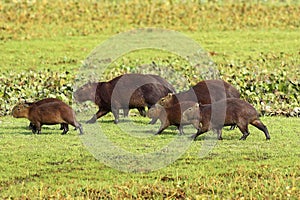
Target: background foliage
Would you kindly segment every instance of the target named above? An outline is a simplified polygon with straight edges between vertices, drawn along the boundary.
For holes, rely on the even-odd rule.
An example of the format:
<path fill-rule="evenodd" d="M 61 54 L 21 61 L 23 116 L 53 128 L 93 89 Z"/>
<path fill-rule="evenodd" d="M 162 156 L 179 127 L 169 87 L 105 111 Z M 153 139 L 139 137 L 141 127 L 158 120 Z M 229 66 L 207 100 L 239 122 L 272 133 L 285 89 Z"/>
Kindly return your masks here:
<path fill-rule="evenodd" d="M 11 1 L 0 3 L 1 44 L 4 44 L 9 41 L 16 40 L 32 40 L 40 38 L 52 38 L 64 36 L 81 36 L 97 34 L 113 34 L 133 28 L 148 27 L 159 27 L 188 32 L 222 31 L 281 30 L 295 32 L 299 29 L 298 13 L 300 12 L 300 7 L 297 2 L 289 1 L 274 2 L 256 1 L 243 2 L 219 1 L 140 1 L 132 1 Z M 221 78 L 231 83 L 241 91 L 241 95 L 265 115 L 296 115 L 293 111 L 299 105 L 300 49 L 294 49 L 290 52 L 261 52 L 257 54 L 231 59 L 225 54 L 213 51 L 209 52 L 216 63 Z M 74 79 L 77 70 L 81 65 L 80 61 L 72 56 L 60 58 L 46 58 L 41 55 L 38 63 L 31 64 L 29 52 L 27 60 L 18 60 L 14 57 L 9 58 L 4 55 L 2 59 L 2 69 L 8 69 L 14 66 L 22 69 L 25 63 L 30 71 L 3 71 L 0 76 L 0 93 L 2 97 L 0 101 L 0 115 L 9 114 L 12 107 L 19 99 L 25 98 L 29 100 L 39 99 L 51 96 L 55 96 L 71 104 Z M 176 85 L 178 91 L 185 89 L 203 79 L 193 72 L 194 66 L 190 66 L 180 58 L 172 56 L 167 56 L 163 58 L 159 56 L 153 56 L 145 60 L 145 56 L 141 54 L 139 57 L 120 59 L 113 64 L 114 72 L 110 71 L 104 77 L 108 80 L 120 74 L 137 71 L 135 67 L 144 65 L 153 66 L 152 72 L 162 67 L 171 67 L 176 71 L 180 72 L 178 76 L 171 78 L 166 74 L 160 74 Z M 75 70 L 52 70 L 42 67 L 42 70 L 35 70 L 36 66 L 64 66 L 76 65 Z M 188 79 L 189 85 L 178 85 L 182 77 Z"/>

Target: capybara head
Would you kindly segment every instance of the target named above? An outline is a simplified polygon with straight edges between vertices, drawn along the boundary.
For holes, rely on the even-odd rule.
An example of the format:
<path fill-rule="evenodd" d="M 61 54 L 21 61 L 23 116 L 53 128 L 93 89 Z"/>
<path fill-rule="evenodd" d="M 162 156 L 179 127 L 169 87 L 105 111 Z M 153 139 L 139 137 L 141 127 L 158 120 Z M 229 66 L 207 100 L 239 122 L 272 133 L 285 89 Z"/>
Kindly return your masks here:
<path fill-rule="evenodd" d="M 95 95 L 98 83 L 92 82 L 94 83 L 88 83 L 82 86 L 75 91 L 73 95 L 75 100 L 81 103 L 88 100 L 94 101 L 95 99 Z"/>
<path fill-rule="evenodd" d="M 26 103 L 22 103 L 17 105 L 12 109 L 12 113 L 13 117 L 18 118 L 27 118 L 28 116 L 30 105 Z"/>
<path fill-rule="evenodd" d="M 157 103 L 158 104 L 164 107 L 169 107 L 174 104 L 174 94 L 170 93 L 168 93 L 168 95 L 160 99 Z"/>
<path fill-rule="evenodd" d="M 183 112 L 183 120 L 186 121 L 190 121 L 196 119 L 200 119 L 200 110 L 199 110 L 200 108 L 199 103 L 196 103 L 195 105 L 189 108 Z"/>

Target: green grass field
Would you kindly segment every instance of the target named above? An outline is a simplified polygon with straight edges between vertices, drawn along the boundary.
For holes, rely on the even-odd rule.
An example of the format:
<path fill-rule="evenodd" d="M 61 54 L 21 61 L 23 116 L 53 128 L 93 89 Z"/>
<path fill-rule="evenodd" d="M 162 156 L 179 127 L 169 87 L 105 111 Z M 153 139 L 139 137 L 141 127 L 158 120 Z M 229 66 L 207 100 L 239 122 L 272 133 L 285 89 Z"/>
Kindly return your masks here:
<path fill-rule="evenodd" d="M 0 199 L 300 199 L 300 193 L 300 117 L 264 116 L 260 118 L 269 129 L 271 140 L 267 142 L 263 133 L 254 127 L 249 126 L 250 134 L 246 141 L 239 141 L 241 134 L 238 129 L 229 132 L 228 128 L 223 129 L 223 141 L 215 141 L 215 136 L 210 132 L 198 137 L 196 141 L 187 143 L 190 147 L 166 145 L 179 138 L 177 130 L 173 127 L 168 128 L 163 134 L 156 136 L 151 135 L 160 125 L 148 125 L 149 119 L 134 115 L 137 111 L 131 111 L 130 121 L 121 119 L 120 125 L 115 125 L 111 114 L 99 119 L 94 126 L 85 124 L 86 116 L 80 117 L 80 121 L 87 133 L 95 126 L 104 133 L 113 144 L 135 155 L 146 155 L 151 152 L 174 151 L 178 159 L 158 169 L 161 163 L 168 163 L 169 157 L 162 157 L 156 162 L 147 163 L 144 159 L 132 161 L 122 152 L 118 155 L 104 155 L 111 146 L 101 146 L 100 159 L 88 144 L 90 135 L 80 136 L 71 126 L 68 135 L 60 135 L 59 125 L 51 126 L 43 126 L 41 135 L 34 135 L 27 128 L 29 121 L 25 119 L 16 119 L 9 115 L 0 116 Z M 239 3 L 231 5 L 231 1 L 200 3 L 195 2 L 185 3 L 178 1 L 161 3 L 132 1 L 127 4 L 122 1 L 96 3 L 69 1 L 22 3 L 1 2 L 0 33 L 0 86 L 15 87 L 29 80 L 23 80 L 29 72 L 48 75 L 52 72 L 77 74 L 83 62 L 93 49 L 110 37 L 118 33 L 142 27 L 157 27 L 180 31 L 197 42 L 208 52 L 213 52 L 212 58 L 225 78 L 229 79 L 235 73 L 242 73 L 244 68 L 253 72 L 242 77 L 247 77 L 261 72 L 268 74 L 259 78 L 261 82 L 273 73 L 275 78 L 287 78 L 299 82 L 300 69 L 299 12 L 299 3 L 294 1 L 284 1 L 271 3 L 252 1 L 248 4 Z M 112 71 L 121 72 L 134 65 L 154 62 L 170 62 L 179 70 L 182 63 L 160 52 L 152 51 L 139 51 L 125 55 L 114 62 Z M 40 99 L 37 86 L 46 78 L 41 77 L 28 91 L 20 93 L 0 91 L 1 104 L 0 108 L 9 114 L 12 105 L 25 94 L 25 98 Z M 295 100 L 281 103 L 283 109 L 299 106 L 299 86 L 290 94 Z M 106 156 L 112 160 L 127 165 L 110 167 L 112 163 L 99 161 Z M 190 126 L 186 126 L 184 139 L 196 131 Z M 249 94 L 242 94 L 246 97 L 253 95 L 268 98 L 268 95 L 253 92 Z M 235 80 L 234 85 L 242 88 L 243 80 Z M 91 142 L 102 144 L 102 138 Z M 63 98 L 72 101 L 67 93 Z M 96 112 L 96 108 L 92 106 L 91 114 Z M 50 95 L 61 95 L 58 88 L 56 93 Z"/>
<path fill-rule="evenodd" d="M 295 118 L 273 117 L 265 117 L 261 120 L 268 126 L 271 137 L 271 141 L 266 141 L 263 133 L 253 127 L 249 127 L 251 133 L 246 141 L 239 141 L 240 133 L 237 129 L 231 131 L 223 130 L 224 140 L 216 143 L 214 147 L 203 157 L 200 150 L 210 133 L 199 137 L 178 160 L 161 169 L 151 172 L 140 170 L 136 173 L 122 172 L 109 167 L 95 159 L 85 147 L 77 132 L 72 129 L 68 135 L 61 136 L 59 126 L 44 126 L 42 135 L 33 135 L 26 127 L 29 121 L 12 119 L 11 117 L 5 117 L 1 119 L 1 139 L 1 197 L 6 198 L 71 198 L 95 198 L 99 197 L 116 199 L 123 198 L 188 198 L 192 199 L 199 198 L 244 198 L 249 199 L 254 198 L 295 199 L 299 198 L 299 164 L 298 160 L 300 155 L 299 142 L 299 119 Z M 158 136 L 138 137 L 115 131 L 126 124 L 123 120 L 119 126 L 112 124 L 112 117 L 108 116 L 101 120 L 101 129 L 106 131 L 107 136 L 119 146 L 137 154 L 154 151 L 177 137 L 177 131 L 171 128 L 163 134 Z M 143 127 L 147 127 L 148 119 L 132 116 L 131 120 Z M 192 128 L 187 127 L 188 132 L 193 132 Z M 216 139 L 210 135 L 211 139 Z"/>

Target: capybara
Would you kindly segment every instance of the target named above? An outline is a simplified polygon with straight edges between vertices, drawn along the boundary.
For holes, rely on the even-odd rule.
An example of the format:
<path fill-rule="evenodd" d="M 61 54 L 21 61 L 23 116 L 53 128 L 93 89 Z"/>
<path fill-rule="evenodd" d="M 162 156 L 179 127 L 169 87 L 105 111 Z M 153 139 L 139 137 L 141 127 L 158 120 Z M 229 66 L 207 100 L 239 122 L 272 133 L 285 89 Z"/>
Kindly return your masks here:
<path fill-rule="evenodd" d="M 240 98 L 240 94 L 239 91 L 230 84 L 222 80 L 205 80 L 199 82 L 188 90 L 174 94 L 170 93 L 166 96 L 160 99 L 157 103 L 165 107 L 168 107 L 177 103 L 180 101 L 191 101 L 198 102 L 202 104 L 210 104 L 213 102 L 218 101 L 222 99 L 229 98 Z"/>
<path fill-rule="evenodd" d="M 34 104 L 28 104 L 24 103 L 16 105 L 13 109 L 12 112 L 13 117 L 18 118 L 26 118 L 32 123 L 35 128 L 31 131 L 35 134 L 36 130 L 39 135 L 41 132 L 41 126 L 46 125 L 63 124 L 63 130 L 62 134 L 66 134 L 68 131 L 68 124 L 73 126 L 80 131 L 80 134 L 84 134 L 81 125 L 77 121 L 75 117 L 75 113 L 72 108 L 63 102 L 55 101 L 57 102 L 51 102 L 42 104 L 38 106 Z"/>
<path fill-rule="evenodd" d="M 199 121 L 197 120 L 192 120 L 188 122 L 185 122 L 182 118 L 182 113 L 188 108 L 189 108 L 195 104 L 195 102 L 187 101 L 183 101 L 167 108 L 165 108 L 162 106 L 158 104 L 156 104 L 149 109 L 147 115 L 148 113 L 148 117 L 152 118 L 151 124 L 154 124 L 158 118 L 161 122 L 161 125 L 159 129 L 155 134 L 159 134 L 169 126 L 174 125 L 178 128 L 180 135 L 184 134 L 183 133 L 183 127 L 184 125 L 193 124 L 193 122 L 197 123 Z M 193 125 L 198 128 L 198 125 Z"/>
<path fill-rule="evenodd" d="M 199 82 L 188 90 L 174 94 L 170 93 L 166 96 L 160 99 L 157 103 L 165 107 L 168 107 L 173 105 L 181 101 L 192 101 L 197 102 L 201 104 L 210 104 L 217 101 L 228 98 L 240 98 L 240 94 L 239 91 L 230 84 L 222 80 L 204 80 L 206 81 L 201 81 Z M 233 125 L 230 129 L 234 129 Z"/>
<path fill-rule="evenodd" d="M 118 123 L 119 118 L 118 114 L 120 109 L 125 109 L 124 113 L 127 115 L 129 109 L 137 108 L 144 117 L 146 115 L 145 108 L 146 107 L 150 108 L 153 105 L 161 98 L 165 96 L 171 92 L 175 92 L 174 87 L 164 79 L 157 75 L 143 74 L 124 74 L 113 79 L 107 82 L 100 82 L 88 83 L 84 85 L 74 92 L 74 96 L 75 100 L 79 102 L 83 102 L 89 100 L 94 102 L 98 106 L 99 110 L 87 123 L 93 123 L 99 118 L 105 115 L 110 112 L 112 112 L 115 118 L 114 122 Z"/>
<path fill-rule="evenodd" d="M 62 101 L 56 98 L 47 98 L 33 102 L 26 102 L 26 104 L 31 105 L 35 104 L 36 105 L 38 106 L 46 103 L 55 102 L 62 102 Z M 29 129 L 31 130 L 35 128 L 31 122 L 29 125 Z M 60 130 L 63 130 L 64 128 L 64 124 L 61 124 Z"/>
<path fill-rule="evenodd" d="M 198 132 L 191 137 L 194 139 L 201 134 L 202 134 L 212 129 L 213 131 L 217 133 L 219 140 L 222 140 L 222 127 L 235 125 L 239 128 L 243 135 L 239 140 L 245 140 L 250 133 L 248 129 L 248 123 L 256 127 L 260 130 L 264 132 L 266 139 L 269 140 L 270 138 L 267 127 L 260 121 L 258 112 L 256 110 L 252 105 L 245 101 L 237 98 L 228 98 L 230 99 L 221 100 L 212 104 L 200 105 L 197 103 L 192 107 L 187 109 L 183 114 L 183 119 L 186 121 L 193 121 L 198 120 Z"/>

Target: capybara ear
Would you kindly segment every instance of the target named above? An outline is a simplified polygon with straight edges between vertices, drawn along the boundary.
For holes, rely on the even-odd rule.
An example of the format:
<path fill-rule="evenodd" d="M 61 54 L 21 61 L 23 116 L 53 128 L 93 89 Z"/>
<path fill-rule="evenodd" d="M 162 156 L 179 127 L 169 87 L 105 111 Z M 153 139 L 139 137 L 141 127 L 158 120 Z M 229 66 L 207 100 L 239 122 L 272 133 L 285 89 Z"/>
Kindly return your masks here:
<path fill-rule="evenodd" d="M 201 103 L 196 103 L 195 106 L 197 108 L 199 108 L 200 104 Z"/>
<path fill-rule="evenodd" d="M 172 93 L 168 93 L 168 95 L 166 96 L 170 97 L 174 94 Z"/>

